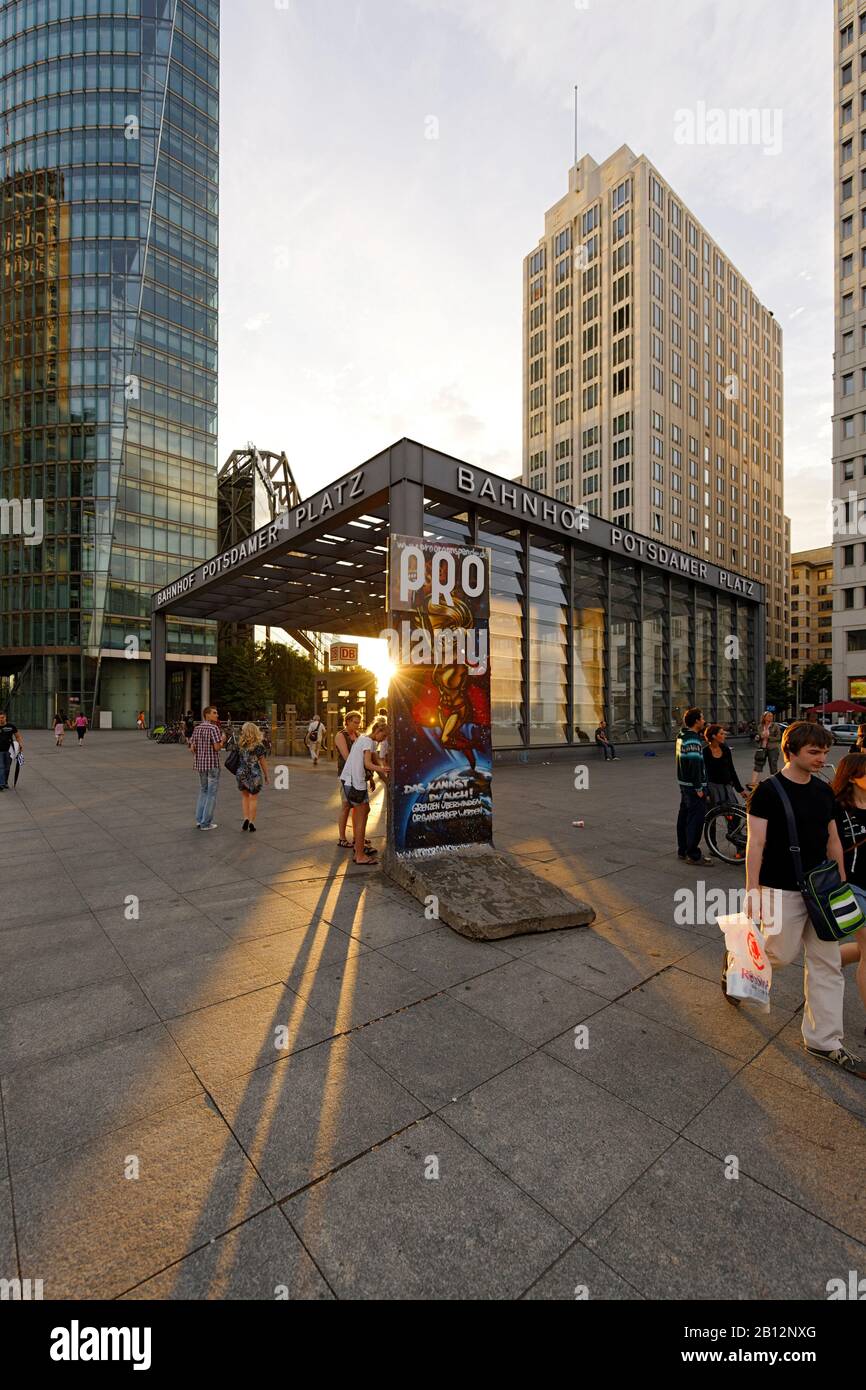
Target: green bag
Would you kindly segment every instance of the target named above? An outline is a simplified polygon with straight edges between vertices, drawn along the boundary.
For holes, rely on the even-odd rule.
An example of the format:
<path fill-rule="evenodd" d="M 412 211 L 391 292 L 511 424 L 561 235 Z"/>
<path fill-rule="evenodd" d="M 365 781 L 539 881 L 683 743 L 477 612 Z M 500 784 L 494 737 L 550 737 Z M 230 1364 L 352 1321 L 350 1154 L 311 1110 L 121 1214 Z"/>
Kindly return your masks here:
<path fill-rule="evenodd" d="M 846 939 L 866 923 L 866 919 L 858 896 L 849 884 L 842 881 L 837 864 L 828 859 L 804 875 L 797 837 L 796 822 L 790 800 L 777 775 L 769 780 L 780 797 L 786 814 L 792 855 L 798 885 L 817 936 L 822 940 L 839 942 Z"/>

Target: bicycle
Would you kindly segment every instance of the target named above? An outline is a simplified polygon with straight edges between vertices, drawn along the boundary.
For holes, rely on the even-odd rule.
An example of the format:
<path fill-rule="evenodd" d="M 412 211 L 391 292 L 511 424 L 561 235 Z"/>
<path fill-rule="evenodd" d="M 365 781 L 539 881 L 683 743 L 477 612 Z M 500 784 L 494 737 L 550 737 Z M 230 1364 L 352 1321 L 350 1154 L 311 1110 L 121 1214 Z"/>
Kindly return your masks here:
<path fill-rule="evenodd" d="M 747 838 L 747 808 L 739 803 L 723 802 L 710 807 L 704 819 L 704 839 L 712 854 L 728 864 L 745 863 Z"/>
<path fill-rule="evenodd" d="M 705 841 L 712 854 L 727 863 L 744 863 L 746 855 L 748 806 L 738 803 L 724 802 L 711 807 L 705 816 L 703 833 Z M 835 765 L 827 763 L 816 775 L 825 782 L 832 783 L 836 772 Z"/>

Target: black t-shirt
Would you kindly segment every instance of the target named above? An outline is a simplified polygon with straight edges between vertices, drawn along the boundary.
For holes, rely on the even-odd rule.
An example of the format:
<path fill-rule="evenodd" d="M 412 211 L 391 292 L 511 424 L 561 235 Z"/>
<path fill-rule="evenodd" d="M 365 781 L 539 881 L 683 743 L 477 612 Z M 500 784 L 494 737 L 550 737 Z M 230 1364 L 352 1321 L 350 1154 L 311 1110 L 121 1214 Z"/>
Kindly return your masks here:
<path fill-rule="evenodd" d="M 856 885 L 866 890 L 866 809 L 854 807 L 843 807 L 837 803 L 835 818 L 844 853 L 844 859 L 847 878 Z"/>
<path fill-rule="evenodd" d="M 18 732 L 17 726 L 8 722 L 0 728 L 0 752 L 5 753 L 10 752 L 13 739 Z"/>
<path fill-rule="evenodd" d="M 807 784 L 796 783 L 780 774 L 778 778 L 788 796 L 794 814 L 803 869 L 807 872 L 826 860 L 829 826 L 833 822 L 836 805 L 831 788 L 819 778 L 812 777 Z M 764 886 L 796 891 L 797 884 L 784 805 L 771 784 L 777 778 L 771 778 L 757 786 L 749 801 L 748 814 L 767 820 L 767 833 L 759 881 Z"/>

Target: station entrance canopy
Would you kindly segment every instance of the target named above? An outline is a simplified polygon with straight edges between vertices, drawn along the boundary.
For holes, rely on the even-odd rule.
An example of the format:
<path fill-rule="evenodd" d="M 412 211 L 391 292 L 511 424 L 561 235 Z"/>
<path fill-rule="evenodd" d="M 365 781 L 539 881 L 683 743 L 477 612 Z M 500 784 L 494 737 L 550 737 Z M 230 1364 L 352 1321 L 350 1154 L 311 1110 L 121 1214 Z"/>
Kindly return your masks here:
<path fill-rule="evenodd" d="M 387 628 L 386 573 L 389 535 L 423 536 L 452 541 L 460 534 L 474 545 L 502 535 L 523 557 L 522 575 L 532 575 L 530 547 L 547 546 L 561 558 L 579 555 L 600 571 L 607 631 L 616 620 L 609 578 L 616 556 L 636 573 L 663 572 L 726 600 L 747 611 L 752 674 L 763 672 L 764 592 L 762 584 L 599 518 L 405 438 L 265 525 L 242 542 L 206 561 L 153 595 L 151 623 L 151 724 L 165 721 L 166 618 L 173 617 L 377 637 Z M 564 624 L 569 633 L 563 651 L 562 687 L 569 709 L 575 686 L 574 623 L 574 560 L 564 566 Z M 531 650 L 532 602 L 524 584 L 520 603 L 524 654 Z M 516 725 L 528 730 L 531 673 L 524 655 L 522 715 Z M 612 683 L 606 669 L 599 707 L 610 720 Z M 690 639 L 693 674 L 700 663 L 693 631 Z M 757 712 L 758 688 L 749 695 L 748 719 Z M 491 657 L 496 678 L 496 640 Z M 727 623 L 717 618 L 718 637 Z"/>

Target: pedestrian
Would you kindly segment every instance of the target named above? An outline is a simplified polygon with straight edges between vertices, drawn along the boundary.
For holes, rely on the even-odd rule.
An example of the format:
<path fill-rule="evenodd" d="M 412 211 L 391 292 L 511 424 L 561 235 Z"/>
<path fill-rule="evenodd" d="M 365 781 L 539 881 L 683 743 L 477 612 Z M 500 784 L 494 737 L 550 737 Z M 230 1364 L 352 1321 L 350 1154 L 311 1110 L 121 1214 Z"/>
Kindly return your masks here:
<path fill-rule="evenodd" d="M 204 709 L 202 721 L 194 729 L 189 742 L 200 781 L 200 790 L 196 810 L 196 825 L 201 830 L 209 831 L 219 828 L 213 819 L 219 784 L 220 769 L 219 754 L 225 743 L 225 737 L 219 727 L 217 708 L 211 705 Z"/>
<path fill-rule="evenodd" d="M 833 784 L 833 791 L 836 798 L 836 825 L 843 851 L 846 880 L 866 895 L 866 753 L 857 751 L 846 755 L 840 762 Z M 863 1004 L 866 1009 L 866 951 L 863 940 L 865 928 L 861 929 L 841 945 L 842 966 L 857 964 L 857 985 Z"/>
<path fill-rule="evenodd" d="M 685 711 L 676 744 L 676 768 L 680 794 L 680 805 L 676 828 L 678 857 L 694 864 L 711 864 L 713 859 L 703 856 L 700 846 L 703 826 L 708 804 L 706 767 L 703 756 L 705 720 L 702 711 L 694 706 Z"/>
<path fill-rule="evenodd" d="M 342 773 L 349 756 L 352 746 L 360 734 L 362 718 L 359 711 L 347 711 L 342 727 L 335 736 L 335 748 L 337 756 L 337 773 L 341 799 L 340 815 L 338 822 L 338 848 L 352 848 L 352 842 L 346 836 L 351 807 L 342 778 Z"/>
<path fill-rule="evenodd" d="M 729 804 L 738 804 L 738 795 L 744 794 L 744 790 L 734 766 L 731 749 L 727 745 L 727 730 L 720 723 L 712 723 L 704 730 L 706 743 L 703 752 L 707 781 L 708 800 L 710 805 Z"/>
<path fill-rule="evenodd" d="M 866 752 L 866 720 L 859 722 L 856 744 L 856 752 Z"/>
<path fill-rule="evenodd" d="M 377 718 L 367 735 L 361 734 L 353 743 L 341 776 L 351 808 L 354 834 L 354 849 L 353 862 L 360 866 L 371 866 L 377 863 L 375 851 L 367 848 L 365 834 L 369 811 L 369 792 L 367 782 L 368 773 L 377 772 L 386 776 L 390 769 L 379 757 L 377 748 L 388 735 L 388 723 Z"/>
<path fill-rule="evenodd" d="M 319 757 L 324 744 L 325 728 L 323 722 L 317 715 L 309 722 L 305 740 L 307 744 L 314 767 L 318 766 Z"/>
<path fill-rule="evenodd" d="M 812 1056 L 866 1079 L 859 1059 L 846 1049 L 843 1040 L 843 997 L 842 948 L 838 941 L 826 941 L 817 936 L 801 891 L 791 843 L 786 804 L 792 809 L 802 871 L 805 876 L 829 859 L 836 863 L 841 878 L 845 880 L 845 861 L 835 818 L 836 805 L 832 790 L 817 774 L 823 769 L 832 740 L 831 732 L 818 722 L 798 721 L 786 728 L 781 744 L 784 766 L 781 772 L 763 782 L 752 794 L 749 805 L 746 865 L 746 895 L 744 909 L 753 922 L 765 926 L 764 950 L 774 970 L 796 961 L 803 949 L 805 959 L 802 1033 L 805 1050 Z M 722 987 L 726 994 L 727 953 L 722 970 Z"/>
<path fill-rule="evenodd" d="M 23 745 L 20 732 L 14 724 L 8 720 L 5 712 L 0 711 L 0 791 L 6 791 L 13 754 L 13 743 L 17 742 L 19 751 Z"/>
<path fill-rule="evenodd" d="M 606 720 L 602 717 L 595 732 L 594 741 L 602 750 L 604 755 L 604 761 L 612 760 L 619 760 L 615 753 L 615 749 L 608 736 Z"/>
<path fill-rule="evenodd" d="M 192 711 L 189 709 L 184 717 L 184 734 L 188 744 L 195 727 L 195 718 Z"/>
<path fill-rule="evenodd" d="M 146 731 L 146 719 L 144 710 L 140 710 L 137 719 L 137 726 L 140 731 Z"/>
<path fill-rule="evenodd" d="M 779 755 L 782 737 L 781 725 L 776 721 L 772 712 L 766 711 L 762 717 L 754 740 L 757 746 L 754 757 L 754 768 L 751 783 L 752 788 L 757 787 L 761 779 L 761 774 L 765 766 L 769 763 L 770 773 L 774 777 L 778 770 Z"/>
<path fill-rule="evenodd" d="M 55 738 L 55 743 L 58 748 L 62 747 L 65 730 L 65 715 L 61 712 L 57 712 L 54 717 L 53 722 L 53 730 Z"/>
<path fill-rule="evenodd" d="M 77 734 L 79 749 L 82 745 L 88 728 L 88 719 L 81 711 L 76 717 L 74 723 Z"/>
<path fill-rule="evenodd" d="M 236 777 L 241 796 L 244 815 L 242 831 L 256 832 L 257 801 L 263 785 L 269 781 L 268 771 L 261 731 L 255 723 L 248 721 L 243 724 L 237 742 L 239 761 Z"/>

